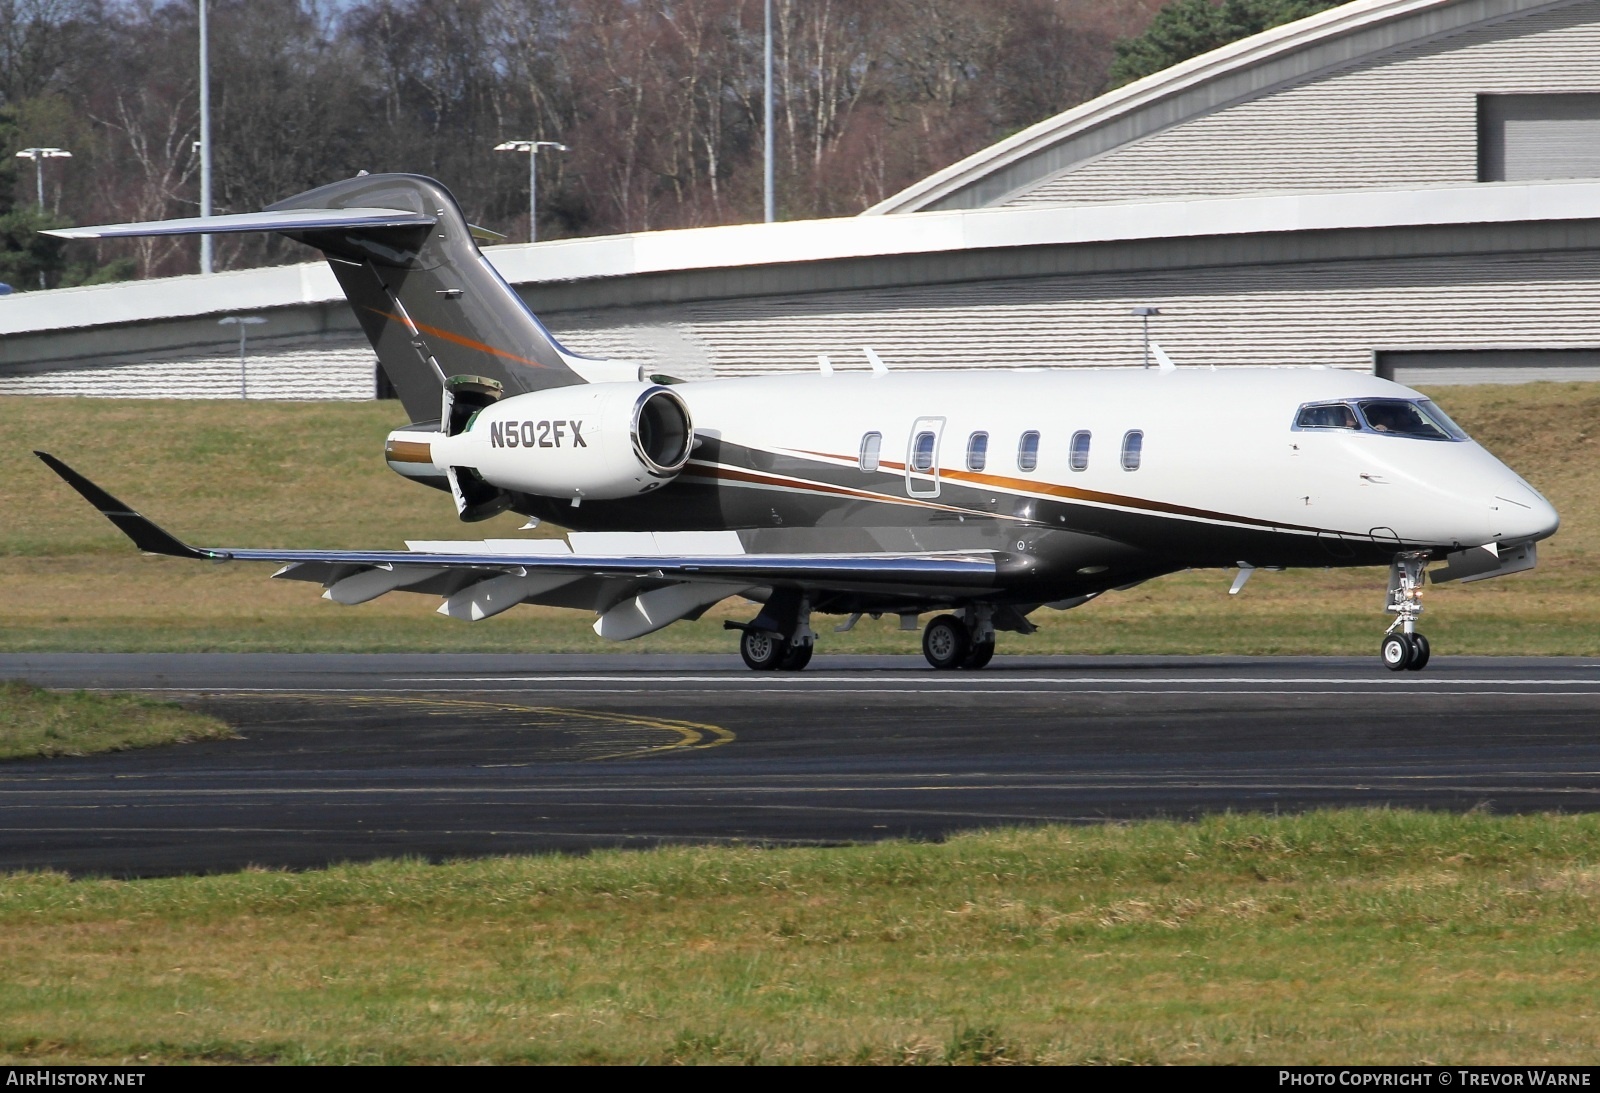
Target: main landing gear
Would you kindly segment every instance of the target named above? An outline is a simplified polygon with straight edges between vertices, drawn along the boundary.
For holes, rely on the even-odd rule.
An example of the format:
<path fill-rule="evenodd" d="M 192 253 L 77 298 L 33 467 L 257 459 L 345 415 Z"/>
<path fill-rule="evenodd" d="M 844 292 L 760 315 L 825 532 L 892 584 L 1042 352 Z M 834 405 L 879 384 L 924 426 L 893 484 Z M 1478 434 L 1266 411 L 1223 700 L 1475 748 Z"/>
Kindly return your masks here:
<path fill-rule="evenodd" d="M 804 669 L 811 659 L 814 648 L 813 641 L 795 642 L 787 640 L 779 633 L 768 630 L 744 629 L 740 642 L 740 653 L 748 668 L 759 671 L 777 670 L 798 671 Z"/>
<path fill-rule="evenodd" d="M 1381 656 L 1384 666 L 1392 671 L 1420 671 L 1428 664 L 1431 648 L 1427 638 L 1415 629 L 1416 618 L 1424 611 L 1421 601 L 1425 565 L 1429 556 L 1425 553 L 1404 553 L 1396 556 L 1390 570 L 1386 610 L 1396 616 L 1386 632 L 1381 645 Z"/>
<path fill-rule="evenodd" d="M 811 605 L 809 599 L 798 591 L 779 589 L 771 595 L 756 618 L 748 623 L 725 621 L 724 628 L 740 632 L 739 649 L 746 666 L 755 671 L 800 671 L 810 663 L 815 646 L 815 635 L 810 626 Z M 990 664 L 995 652 L 994 604 L 975 604 L 933 618 L 925 627 L 922 644 L 925 657 L 934 668 L 944 670 L 978 670 Z M 1024 617 L 1004 614 L 1001 621 L 1009 628 L 1029 632 Z M 902 629 L 915 630 L 917 616 L 914 612 L 901 613 Z M 849 630 L 861 616 L 855 614 L 839 630 Z"/>
<path fill-rule="evenodd" d="M 814 649 L 815 636 L 810 625 L 811 609 L 809 599 L 795 589 L 783 589 L 774 592 L 756 619 L 749 623 L 724 622 L 725 628 L 742 631 L 739 646 L 742 659 L 750 669 L 758 671 L 801 671 L 810 662 Z"/>
<path fill-rule="evenodd" d="M 944 670 L 966 669 L 977 670 L 987 666 L 995 653 L 995 632 L 992 622 L 992 608 L 980 605 L 964 612 L 966 618 L 951 614 L 938 615 L 926 625 L 922 644 L 924 656 L 934 668 Z"/>

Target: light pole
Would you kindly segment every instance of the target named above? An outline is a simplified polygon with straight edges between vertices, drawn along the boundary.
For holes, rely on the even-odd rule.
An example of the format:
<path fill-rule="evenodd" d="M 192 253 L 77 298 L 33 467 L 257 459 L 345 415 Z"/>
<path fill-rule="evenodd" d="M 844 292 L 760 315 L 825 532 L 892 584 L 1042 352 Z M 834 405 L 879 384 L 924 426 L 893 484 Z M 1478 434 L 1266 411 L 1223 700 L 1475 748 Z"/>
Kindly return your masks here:
<path fill-rule="evenodd" d="M 207 218 L 212 215 L 212 193 L 209 78 L 207 0 L 198 0 L 199 36 L 199 86 L 200 138 L 199 142 L 201 176 L 200 217 Z M 212 235 L 203 233 L 200 242 L 200 265 L 202 274 L 213 273 Z"/>
<path fill-rule="evenodd" d="M 494 151 L 511 152 L 526 152 L 529 156 L 530 199 L 529 203 L 530 215 L 529 242 L 536 242 L 537 194 L 537 156 L 540 148 L 549 148 L 563 152 L 570 151 L 569 147 L 560 142 L 539 140 L 510 140 L 495 146 Z"/>
<path fill-rule="evenodd" d="M 1158 308 L 1146 306 L 1132 308 L 1130 313 L 1142 319 L 1143 333 L 1143 367 L 1147 369 L 1150 365 L 1150 349 L 1149 326 L 1150 317 L 1162 314 Z"/>
<path fill-rule="evenodd" d="M 238 325 L 239 331 L 239 349 L 241 392 L 241 399 L 248 399 L 246 371 L 246 357 L 245 353 L 247 330 L 249 326 L 267 323 L 267 318 L 256 316 L 228 316 L 218 320 L 219 325 Z"/>
<path fill-rule="evenodd" d="M 42 217 L 45 210 L 42 168 L 43 160 L 55 158 L 71 158 L 72 154 L 64 149 L 49 147 L 32 147 L 17 152 L 15 157 L 32 159 L 35 164 L 38 210 Z M 43 289 L 47 288 L 44 269 L 39 270 L 39 287 Z"/>
<path fill-rule="evenodd" d="M 36 169 L 37 201 L 40 214 L 44 212 L 45 205 L 44 200 L 42 169 L 43 159 L 60 158 L 72 158 L 72 153 L 66 150 L 58 148 L 34 147 L 22 150 L 16 153 L 16 158 L 28 158 L 34 161 Z"/>
<path fill-rule="evenodd" d="M 773 106 L 773 48 L 772 25 L 772 0 L 766 0 L 764 7 L 765 13 L 764 70 L 764 217 L 767 224 L 775 221 Z"/>

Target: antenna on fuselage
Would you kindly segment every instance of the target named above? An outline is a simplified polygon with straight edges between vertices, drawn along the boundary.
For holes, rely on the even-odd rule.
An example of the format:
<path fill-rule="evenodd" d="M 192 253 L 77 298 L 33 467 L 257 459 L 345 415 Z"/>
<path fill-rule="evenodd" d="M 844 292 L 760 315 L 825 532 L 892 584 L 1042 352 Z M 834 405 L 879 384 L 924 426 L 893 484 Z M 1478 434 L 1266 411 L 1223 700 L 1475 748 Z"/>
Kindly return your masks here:
<path fill-rule="evenodd" d="M 886 375 L 889 371 L 887 366 L 876 352 L 871 347 L 863 347 L 863 352 L 875 375 Z"/>
<path fill-rule="evenodd" d="M 830 376 L 834 374 L 834 369 L 828 354 L 819 354 L 817 360 L 820 373 L 825 376 Z"/>
<path fill-rule="evenodd" d="M 1155 359 L 1161 373 L 1170 373 L 1176 371 L 1176 364 L 1168 354 L 1156 342 L 1150 342 L 1149 346 L 1151 354 Z"/>

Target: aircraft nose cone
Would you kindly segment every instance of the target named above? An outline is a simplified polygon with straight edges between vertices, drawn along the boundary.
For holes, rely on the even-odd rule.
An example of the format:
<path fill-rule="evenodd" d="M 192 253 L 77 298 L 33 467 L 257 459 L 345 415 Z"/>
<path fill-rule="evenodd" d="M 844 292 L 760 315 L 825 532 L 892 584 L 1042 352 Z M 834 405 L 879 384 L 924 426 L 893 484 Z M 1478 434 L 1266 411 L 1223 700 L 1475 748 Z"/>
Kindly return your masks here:
<path fill-rule="evenodd" d="M 1495 530 L 1495 539 L 1502 542 L 1518 542 L 1542 540 L 1554 534 L 1560 525 L 1559 514 L 1547 500 L 1519 482 L 1514 488 L 1501 489 L 1490 501 Z"/>

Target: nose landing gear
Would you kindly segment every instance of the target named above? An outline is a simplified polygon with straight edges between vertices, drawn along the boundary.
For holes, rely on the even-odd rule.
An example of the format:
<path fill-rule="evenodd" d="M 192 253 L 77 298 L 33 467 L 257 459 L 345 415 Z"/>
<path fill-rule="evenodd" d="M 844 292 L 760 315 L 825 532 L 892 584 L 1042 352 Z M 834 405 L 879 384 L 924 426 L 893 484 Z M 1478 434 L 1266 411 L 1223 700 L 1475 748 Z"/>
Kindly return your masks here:
<path fill-rule="evenodd" d="M 1421 551 L 1398 554 L 1391 565 L 1386 606 L 1386 610 L 1396 616 L 1386 632 L 1381 645 L 1381 656 L 1384 666 L 1392 671 L 1421 671 L 1427 664 L 1431 655 L 1431 648 L 1427 638 L 1415 629 L 1416 618 L 1424 611 L 1421 600 L 1425 566 L 1429 556 Z"/>

